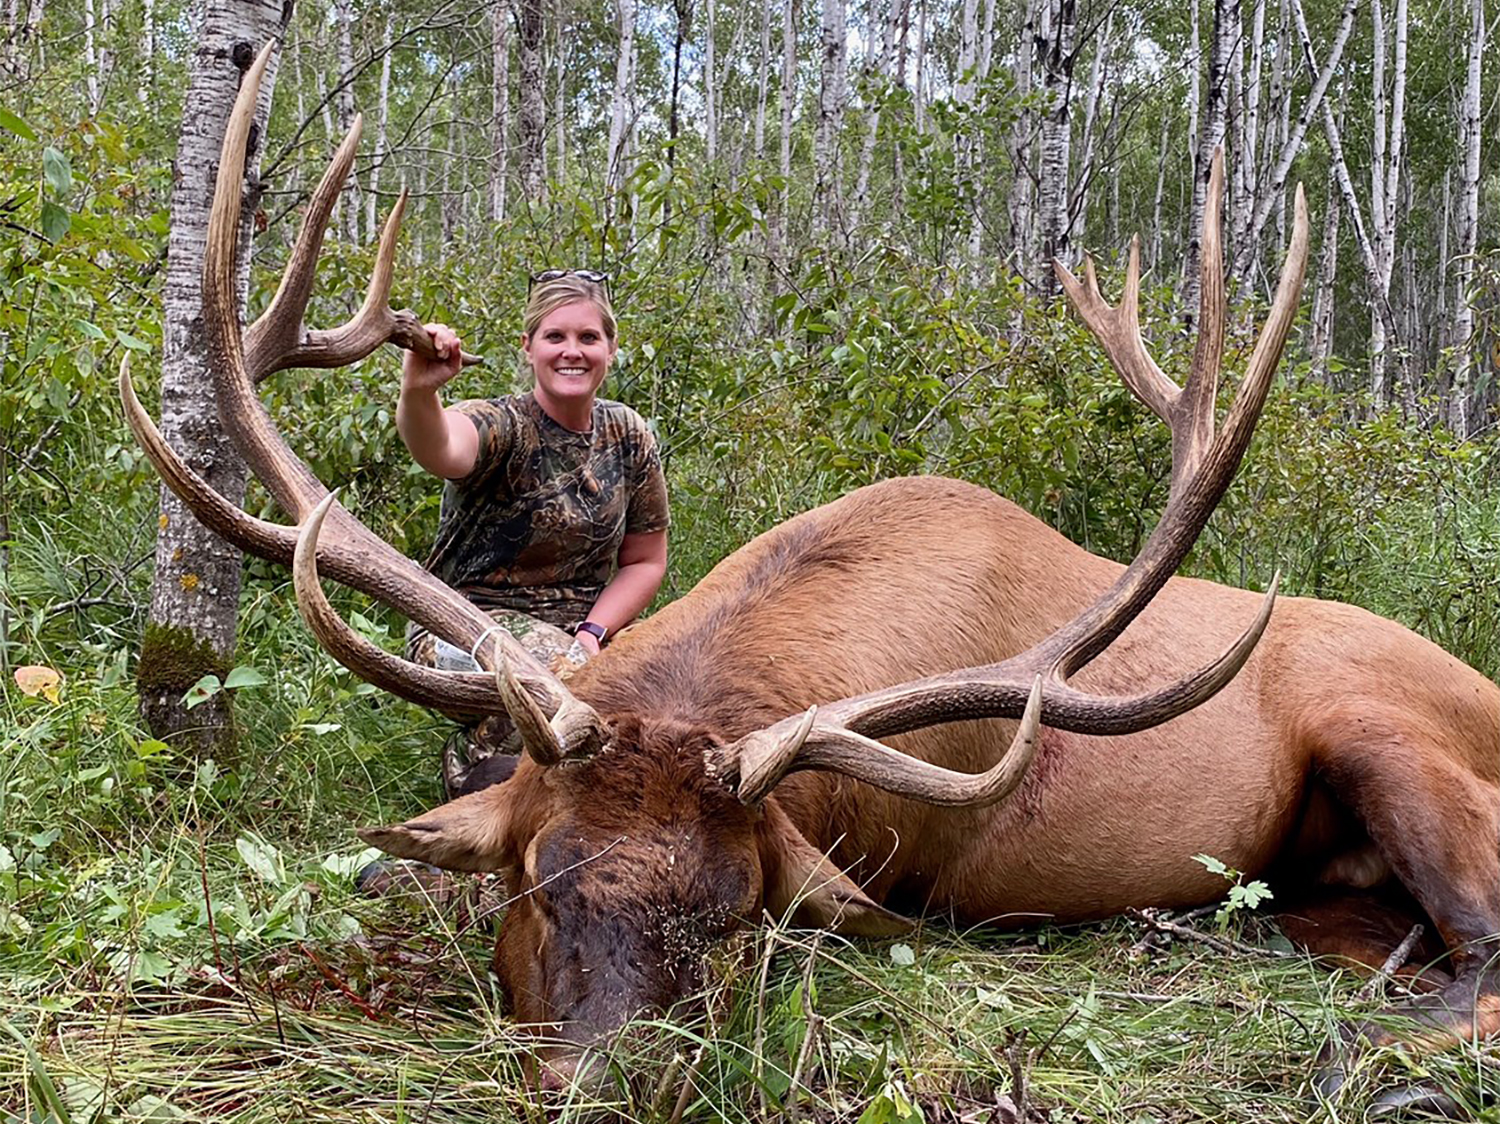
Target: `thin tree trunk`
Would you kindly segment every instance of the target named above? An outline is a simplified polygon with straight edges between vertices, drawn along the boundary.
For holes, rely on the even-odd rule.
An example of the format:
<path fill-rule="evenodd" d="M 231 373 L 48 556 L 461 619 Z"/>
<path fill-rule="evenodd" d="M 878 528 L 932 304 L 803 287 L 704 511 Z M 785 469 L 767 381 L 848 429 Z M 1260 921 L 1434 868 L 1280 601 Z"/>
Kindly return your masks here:
<path fill-rule="evenodd" d="M 916 51 L 914 85 L 914 128 L 919 135 L 926 132 L 926 94 L 927 82 L 926 78 L 928 45 L 927 25 L 928 15 L 928 0 L 918 0 L 918 25 Z"/>
<path fill-rule="evenodd" d="M 717 162 L 719 142 L 716 106 L 718 91 L 715 51 L 716 17 L 715 0 L 706 0 L 705 20 L 704 89 L 705 117 L 705 155 L 711 169 Z"/>
<path fill-rule="evenodd" d="M 219 493 L 235 504 L 243 501 L 247 472 L 219 425 L 201 318 L 201 276 L 208 221 L 223 134 L 241 77 L 265 41 L 283 35 L 293 7 L 282 0 L 208 4 L 191 58 L 176 159 L 163 302 L 164 321 L 160 427 L 168 443 Z M 142 718 L 155 737 L 172 739 L 193 754 L 223 754 L 233 748 L 234 730 L 228 695 L 223 692 L 189 712 L 181 702 L 186 691 L 206 674 L 224 675 L 233 663 L 242 560 L 239 552 L 196 522 L 189 510 L 162 486 L 150 613 L 136 673 Z M 246 199 L 242 211 L 238 284 L 241 302 L 249 279 L 249 240 L 259 199 L 255 151 L 246 163 Z M 273 55 L 260 91 L 255 137 L 263 134 L 275 81 L 277 58 Z"/>
<path fill-rule="evenodd" d="M 529 203 L 538 203 L 546 198 L 545 143 L 546 120 L 543 55 L 544 23 L 542 9 L 543 0 L 519 0 L 519 56 L 520 74 L 519 131 L 522 189 Z"/>
<path fill-rule="evenodd" d="M 1158 171 L 1153 203 L 1153 216 L 1149 264 L 1152 269 L 1159 269 L 1162 253 L 1163 201 L 1167 167 L 1168 146 L 1170 134 L 1171 114 L 1165 111 L 1162 116 L 1159 146 Z"/>
<path fill-rule="evenodd" d="M 607 183 L 611 198 L 620 191 L 624 182 L 624 160 L 625 144 L 631 121 L 631 63 L 634 45 L 637 0 L 617 0 L 617 11 L 619 40 L 612 100 L 611 123 L 608 146 Z"/>
<path fill-rule="evenodd" d="M 83 16 L 85 72 L 88 111 L 91 116 L 98 114 L 100 91 L 100 59 L 96 44 L 96 17 L 94 0 L 83 0 Z"/>
<path fill-rule="evenodd" d="M 1034 92 L 1033 64 L 1044 47 L 1039 33 L 1042 4 L 1047 0 L 1023 0 L 1023 21 L 1017 43 L 1014 82 L 1015 95 L 1021 105 L 1011 130 L 1010 144 L 1013 175 L 1007 207 L 1012 249 L 1017 272 L 1028 285 L 1032 282 L 1035 257 L 1035 185 L 1033 166 L 1033 143 L 1038 126 L 1030 95 Z"/>
<path fill-rule="evenodd" d="M 1456 356 L 1449 405 L 1449 423 L 1455 434 L 1466 440 L 1474 429 L 1470 402 L 1473 382 L 1475 309 L 1472 289 L 1475 251 L 1477 247 L 1481 158 L 1481 76 L 1487 30 L 1483 0 L 1469 0 L 1470 32 L 1468 41 L 1466 79 L 1460 113 L 1463 154 L 1459 191 L 1457 257 L 1453 264 L 1455 294 L 1453 323 L 1450 338 Z"/>
<path fill-rule="evenodd" d="M 1380 285 L 1380 270 L 1364 221 L 1362 212 L 1343 153 L 1340 127 L 1326 98 L 1322 105 L 1324 128 L 1336 182 L 1343 197 L 1365 270 L 1371 305 L 1381 319 L 1384 335 L 1394 341 L 1399 335 L 1385 292 Z M 1291 0 L 1292 7 L 1302 51 L 1310 72 L 1319 71 L 1301 0 Z"/>
<path fill-rule="evenodd" d="M 689 34 L 692 12 L 692 0 L 674 0 L 676 19 L 674 39 L 668 126 L 668 146 L 666 154 L 666 162 L 669 169 L 675 169 L 676 157 L 676 143 L 679 133 L 680 82 L 683 47 Z"/>
<path fill-rule="evenodd" d="M 1318 268 L 1318 277 L 1312 311 L 1312 329 L 1311 360 L 1313 376 L 1326 385 L 1330 385 L 1329 363 L 1332 353 L 1339 231 L 1341 210 L 1336 200 L 1330 197 L 1327 203 Z"/>
<path fill-rule="evenodd" d="M 1073 180 L 1069 204 L 1070 240 L 1077 246 L 1085 245 L 1087 213 L 1087 192 L 1093 178 L 1093 166 L 1100 104 L 1108 72 L 1108 59 L 1112 37 L 1113 15 L 1111 10 L 1097 39 L 1085 101 L 1080 156 L 1077 162 L 1077 173 Z"/>
<path fill-rule="evenodd" d="M 814 151 L 815 188 L 814 221 L 820 232 L 838 228 L 845 208 L 842 199 L 840 156 L 843 108 L 845 97 L 846 9 L 844 0 L 822 0 L 822 20 L 819 105 Z"/>
<path fill-rule="evenodd" d="M 1241 21 L 1239 0 L 1214 0 L 1214 26 L 1205 111 L 1196 149 L 1197 159 L 1194 175 L 1187 244 L 1184 256 L 1184 278 L 1183 316 L 1186 333 L 1191 336 L 1196 328 L 1201 284 L 1200 272 L 1201 240 L 1208 185 L 1214 153 L 1225 139 L 1229 89 L 1227 81 L 1232 43 L 1238 34 Z"/>
<path fill-rule="evenodd" d="M 138 94 L 143 104 L 149 102 L 155 83 L 156 28 L 155 0 L 143 0 L 141 49 L 142 57 L 142 74 Z M 11 0 L 12 11 L 16 6 L 16 0 Z"/>
<path fill-rule="evenodd" d="M 1258 179 L 1260 140 L 1260 105 L 1265 46 L 1264 37 L 1266 0 L 1255 0 L 1252 14 L 1250 74 L 1243 86 L 1239 134 L 1240 144 L 1235 154 L 1239 191 L 1234 200 L 1232 260 L 1237 281 L 1242 288 L 1250 282 L 1258 258 L 1258 243 L 1253 236 L 1253 219 L 1262 185 Z"/>
<path fill-rule="evenodd" d="M 336 96 L 337 110 L 340 136 L 346 135 L 353 123 L 355 112 L 353 81 L 354 67 L 352 34 L 353 18 L 353 0 L 336 0 L 335 11 L 338 30 L 338 68 L 341 87 Z M 358 243 L 363 208 L 361 204 L 358 176 L 351 173 L 342 201 L 345 237 L 352 244 Z"/>
<path fill-rule="evenodd" d="M 770 70 L 771 38 L 771 27 L 774 4 L 764 2 L 761 6 L 761 23 L 760 50 L 757 74 L 757 97 L 753 131 L 753 151 L 755 163 L 759 164 L 764 156 L 765 126 Z"/>
<path fill-rule="evenodd" d="M 978 0 L 962 0 L 956 82 L 954 88 L 954 102 L 962 110 L 968 110 L 969 125 L 954 135 L 955 172 L 960 199 L 971 215 L 977 215 L 979 204 L 975 181 L 977 125 L 972 112 L 977 90 Z M 966 265 L 973 268 L 972 256 Z"/>
<path fill-rule="evenodd" d="M 1312 89 L 1298 116 L 1295 126 L 1282 142 L 1269 178 L 1268 190 L 1258 199 L 1252 220 L 1250 240 L 1257 244 L 1274 205 L 1285 197 L 1286 184 L 1292 163 L 1302 147 L 1306 132 L 1313 118 L 1323 106 L 1329 84 L 1339 65 L 1353 26 L 1355 13 L 1359 0 L 1346 0 L 1341 20 L 1330 55 L 1322 68 L 1311 70 L 1315 75 Z M 1292 84 L 1288 79 L 1282 110 L 1285 120 L 1289 113 Z"/>
<path fill-rule="evenodd" d="M 1044 29 L 1046 46 L 1042 59 L 1043 112 L 1039 161 L 1038 205 L 1041 236 L 1040 256 L 1033 266 L 1036 290 L 1049 296 L 1057 292 L 1057 282 L 1049 264 L 1055 259 L 1069 264 L 1072 258 L 1068 214 L 1071 141 L 1070 99 L 1075 52 L 1076 12 L 1075 0 L 1056 0 L 1055 7 L 1048 7 L 1049 26 Z"/>
<path fill-rule="evenodd" d="M 492 91 L 492 109 L 489 208 L 491 221 L 497 224 L 503 222 L 506 213 L 509 154 L 510 82 L 510 29 L 512 10 L 509 0 L 496 0 L 491 15 Z"/>
<path fill-rule="evenodd" d="M 985 0 L 984 17 L 978 49 L 976 87 L 982 91 L 988 78 L 993 55 L 995 0 Z M 969 228 L 968 251 L 970 260 L 978 271 L 984 230 L 980 207 L 976 205 L 971 212 Z M 974 132 L 972 157 L 976 168 L 986 168 L 985 132 L 981 130 Z M 975 182 L 974 190 L 977 203 L 983 185 L 979 183 L 977 174 L 972 177 Z"/>
<path fill-rule="evenodd" d="M 863 143 L 852 211 L 849 224 L 851 232 L 860 230 L 868 212 L 870 185 L 882 114 L 881 102 L 874 90 L 886 80 L 895 56 L 895 42 L 905 0 L 888 0 L 879 53 L 874 58 L 866 85 L 871 97 L 876 99 L 868 110 L 866 131 Z"/>
<path fill-rule="evenodd" d="M 566 110 L 566 89 L 567 69 L 564 28 L 567 13 L 564 6 L 565 0 L 557 0 L 553 32 L 556 80 L 554 121 L 552 125 L 556 147 L 556 162 L 551 179 L 560 189 L 563 185 L 566 177 L 567 147 Z"/>
<path fill-rule="evenodd" d="M 378 236 L 379 191 L 383 167 L 388 157 L 388 136 L 392 42 L 392 17 L 387 13 L 384 22 L 381 41 L 383 52 L 377 109 L 377 126 L 374 156 L 370 169 L 365 211 L 365 240 L 373 244 Z"/>
<path fill-rule="evenodd" d="M 1190 22 L 1188 113 L 1189 164 L 1195 171 L 1199 162 L 1199 140 L 1202 128 L 1201 111 L 1201 83 L 1203 64 L 1203 56 L 1201 30 L 1201 14 L 1202 0 L 1189 0 Z"/>
<path fill-rule="evenodd" d="M 796 0 L 783 0 L 782 13 L 783 52 L 779 94 L 780 116 L 780 136 L 779 169 L 782 183 L 779 194 L 776 216 L 770 231 L 772 244 L 770 257 L 777 275 L 784 267 L 789 221 L 793 111 L 795 99 L 796 55 Z"/>

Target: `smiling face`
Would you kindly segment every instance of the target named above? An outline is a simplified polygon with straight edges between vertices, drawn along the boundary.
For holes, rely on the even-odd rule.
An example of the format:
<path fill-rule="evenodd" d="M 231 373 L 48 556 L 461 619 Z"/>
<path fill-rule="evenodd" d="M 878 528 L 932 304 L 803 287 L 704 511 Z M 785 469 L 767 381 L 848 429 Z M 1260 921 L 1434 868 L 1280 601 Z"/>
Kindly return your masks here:
<path fill-rule="evenodd" d="M 535 394 L 538 402 L 549 415 L 566 425 L 580 418 L 585 420 L 617 350 L 616 342 L 607 334 L 601 310 L 591 301 L 578 300 L 564 304 L 548 313 L 531 333 L 522 336 L 522 348 L 535 377 Z"/>

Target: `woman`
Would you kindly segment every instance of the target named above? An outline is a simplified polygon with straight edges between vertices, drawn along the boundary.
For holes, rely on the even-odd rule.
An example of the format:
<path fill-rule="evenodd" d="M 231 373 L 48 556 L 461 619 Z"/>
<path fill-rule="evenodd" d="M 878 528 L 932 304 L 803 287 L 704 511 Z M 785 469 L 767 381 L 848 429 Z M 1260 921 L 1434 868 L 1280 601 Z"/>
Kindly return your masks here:
<path fill-rule="evenodd" d="M 460 339 L 442 323 L 427 326 L 440 359 L 433 362 L 406 351 L 396 426 L 417 464 L 445 481 L 438 534 L 427 565 L 553 667 L 581 664 L 650 603 L 665 576 L 669 517 L 665 482 L 654 440 L 642 418 L 627 406 L 596 397 L 617 351 L 616 322 L 600 274 L 568 270 L 535 276 L 523 319 L 522 352 L 535 380 L 529 393 L 442 406 L 438 392 L 461 369 Z M 482 766 L 510 734 L 509 721 L 500 716 L 450 741 L 444 752 L 444 779 L 452 794 L 475 790 L 508 774 L 508 761 Z M 440 666 L 464 666 L 469 659 L 415 626 L 407 631 L 409 658 Z"/>

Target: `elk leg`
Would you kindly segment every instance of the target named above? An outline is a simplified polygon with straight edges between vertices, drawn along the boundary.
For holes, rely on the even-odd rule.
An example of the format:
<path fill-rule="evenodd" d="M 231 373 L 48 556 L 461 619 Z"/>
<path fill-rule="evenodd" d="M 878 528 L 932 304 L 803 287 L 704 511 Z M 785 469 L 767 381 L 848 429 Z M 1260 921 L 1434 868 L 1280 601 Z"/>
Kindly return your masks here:
<path fill-rule="evenodd" d="M 1371 1023 L 1348 1028 L 1344 1037 L 1351 1048 L 1402 1043 L 1424 1051 L 1489 1036 L 1500 1030 L 1500 900 L 1500 791 L 1433 741 L 1411 736 L 1402 718 L 1368 710 L 1346 722 L 1329 724 L 1350 737 L 1326 743 L 1314 756 L 1321 778 L 1361 823 L 1379 853 L 1430 920 L 1448 953 L 1453 979 L 1431 992 L 1388 1010 L 1407 1021 L 1407 1029 L 1398 1031 Z M 1340 1083 L 1343 1066 L 1337 1060 L 1323 1072 Z"/>

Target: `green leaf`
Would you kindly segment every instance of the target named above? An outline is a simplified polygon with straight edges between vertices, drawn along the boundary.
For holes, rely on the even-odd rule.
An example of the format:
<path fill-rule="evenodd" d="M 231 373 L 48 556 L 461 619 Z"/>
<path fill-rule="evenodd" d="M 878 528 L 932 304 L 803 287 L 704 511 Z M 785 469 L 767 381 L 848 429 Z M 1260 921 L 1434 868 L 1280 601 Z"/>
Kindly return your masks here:
<path fill-rule="evenodd" d="M 114 334 L 122 346 L 132 350 L 146 352 L 151 351 L 151 346 L 142 340 L 121 330 L 116 329 Z"/>
<path fill-rule="evenodd" d="M 1225 877 L 1230 877 L 1229 868 L 1221 860 L 1206 854 L 1198 854 L 1193 856 L 1193 860 L 1204 866 L 1210 872 Z"/>
<path fill-rule="evenodd" d="M 222 688 L 219 678 L 215 675 L 209 674 L 203 677 L 185 693 L 182 700 L 186 708 L 190 710 L 207 701 L 219 693 Z"/>
<path fill-rule="evenodd" d="M 66 209 L 54 202 L 49 200 L 42 203 L 41 216 L 42 233 L 47 240 L 55 244 L 61 241 L 68 233 L 71 228 L 71 218 Z"/>
<path fill-rule="evenodd" d="M 166 939 L 185 936 L 185 932 L 180 925 L 176 908 L 146 917 L 144 927 L 147 932 L 156 937 Z"/>
<path fill-rule="evenodd" d="M 0 844 L 0 872 L 7 872 L 15 869 L 15 863 L 13 854 L 4 844 Z"/>
<path fill-rule="evenodd" d="M 270 681 L 259 671 L 252 667 L 234 667 L 228 674 L 223 683 L 223 689 L 233 689 L 262 686 Z"/>
<path fill-rule="evenodd" d="M 170 748 L 167 743 L 154 739 L 144 739 L 136 745 L 136 752 L 138 759 L 145 759 L 162 754 L 169 754 Z"/>
<path fill-rule="evenodd" d="M 256 837 L 246 835 L 236 839 L 236 849 L 247 866 L 264 880 L 275 885 L 280 885 L 286 881 L 286 872 L 282 858 L 276 847 Z"/>
<path fill-rule="evenodd" d="M 66 156 L 60 150 L 48 145 L 43 151 L 43 162 L 44 176 L 47 183 L 60 198 L 65 198 L 72 189 L 72 178 L 70 165 Z"/>
<path fill-rule="evenodd" d="M 34 849 L 40 852 L 44 852 L 61 837 L 61 829 L 53 828 L 28 836 L 28 841 Z"/>
<path fill-rule="evenodd" d="M 896 965 L 905 967 L 913 965 L 916 959 L 914 952 L 910 946 L 903 943 L 891 945 L 890 952 L 891 959 Z"/>
<path fill-rule="evenodd" d="M 0 126 L 29 141 L 36 142 L 39 138 L 31 126 L 22 117 L 0 106 Z"/>

